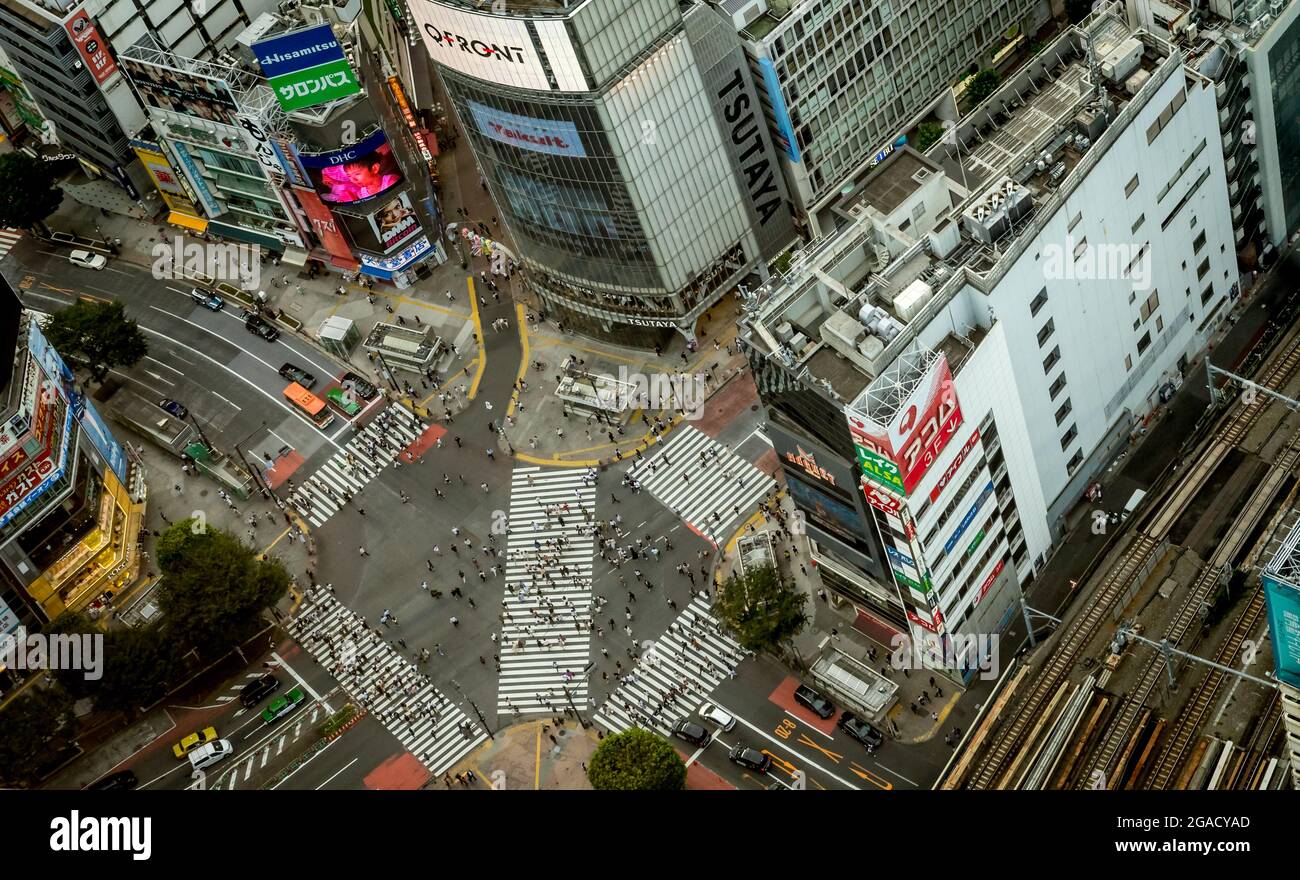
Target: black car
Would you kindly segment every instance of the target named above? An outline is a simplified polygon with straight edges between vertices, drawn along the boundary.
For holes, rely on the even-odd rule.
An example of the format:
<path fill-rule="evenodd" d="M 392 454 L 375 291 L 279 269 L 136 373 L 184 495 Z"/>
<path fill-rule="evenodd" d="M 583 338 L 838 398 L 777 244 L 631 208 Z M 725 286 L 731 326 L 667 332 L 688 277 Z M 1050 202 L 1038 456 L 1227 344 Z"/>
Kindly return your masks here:
<path fill-rule="evenodd" d="M 706 745 L 712 736 L 703 726 L 684 719 L 678 721 L 673 727 L 672 732 L 674 736 L 698 746 Z"/>
<path fill-rule="evenodd" d="M 812 711 L 823 719 L 829 719 L 836 711 L 834 705 L 824 696 L 809 686 L 801 684 L 794 692 L 794 698 L 796 702 Z"/>
<path fill-rule="evenodd" d="M 202 306 L 207 309 L 215 312 L 220 311 L 225 307 L 225 302 L 223 298 L 215 294 L 197 288 L 193 288 L 188 296 L 197 304 Z"/>
<path fill-rule="evenodd" d="M 772 762 L 771 756 L 751 747 L 739 743 L 730 752 L 728 756 L 732 762 L 760 773 L 766 773 L 770 767 Z"/>
<path fill-rule="evenodd" d="M 137 776 L 131 771 L 125 770 L 102 778 L 87 786 L 85 790 L 127 790 L 136 788 L 138 784 Z"/>
<path fill-rule="evenodd" d="M 242 688 L 240 699 L 243 706 L 250 709 L 281 686 L 281 682 L 273 675 L 267 674 Z"/>
<path fill-rule="evenodd" d="M 257 315 L 249 314 L 245 321 L 245 326 L 248 331 L 259 336 L 269 342 L 273 342 L 278 339 L 280 335 L 280 331 L 268 323 Z"/>
<path fill-rule="evenodd" d="M 371 400 L 378 394 L 378 390 L 373 384 L 354 372 L 345 372 L 340 380 L 340 384 L 343 388 L 352 390 L 357 396 L 365 400 Z"/>
<path fill-rule="evenodd" d="M 837 721 L 837 727 L 859 742 L 872 753 L 884 743 L 884 735 L 876 728 L 867 722 L 858 718 L 851 712 L 845 711 Z"/>
<path fill-rule="evenodd" d="M 184 420 L 188 415 L 188 409 L 183 405 L 177 401 L 168 398 L 164 398 L 159 401 L 158 406 L 169 414 L 178 419 Z"/>
<path fill-rule="evenodd" d="M 316 381 L 316 377 L 312 374 L 293 364 L 289 363 L 285 363 L 278 371 L 280 376 L 292 382 L 295 382 L 305 388 L 310 390 Z"/>

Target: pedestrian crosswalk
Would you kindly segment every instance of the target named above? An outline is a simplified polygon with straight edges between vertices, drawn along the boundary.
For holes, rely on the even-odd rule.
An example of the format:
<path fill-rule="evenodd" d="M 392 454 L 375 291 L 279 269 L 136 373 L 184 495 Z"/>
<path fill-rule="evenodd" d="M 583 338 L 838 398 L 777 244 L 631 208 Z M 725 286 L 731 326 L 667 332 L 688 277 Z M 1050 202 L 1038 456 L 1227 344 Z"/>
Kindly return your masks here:
<path fill-rule="evenodd" d="M 595 474 L 580 469 L 543 469 L 535 466 L 515 468 L 512 478 L 506 572 L 506 591 L 500 640 L 499 713 L 514 715 L 561 710 L 571 700 L 579 710 L 587 705 L 587 684 L 582 674 L 588 662 L 592 600 L 594 537 Z"/>
<path fill-rule="evenodd" d="M 22 237 L 24 232 L 8 228 L 0 228 L 0 260 L 2 260 Z"/>
<path fill-rule="evenodd" d="M 668 736 L 675 721 L 693 714 L 705 698 L 746 656 L 745 650 L 724 632 L 705 601 L 697 596 L 681 613 L 661 638 L 643 653 L 633 669 L 599 708 L 594 719 L 610 731 L 619 732 L 635 726 L 653 730 Z"/>
<path fill-rule="evenodd" d="M 291 625 L 291 632 L 322 666 L 332 671 L 344 689 L 435 775 L 442 775 L 487 738 L 486 732 L 437 690 L 426 674 L 406 659 L 385 637 L 389 634 L 382 626 L 366 624 L 322 586 L 310 592 L 301 612 Z"/>
<path fill-rule="evenodd" d="M 319 527 L 361 490 L 406 447 L 424 431 L 424 426 L 402 407 L 390 407 L 371 420 L 349 440 L 344 449 L 337 452 L 304 481 L 291 491 L 288 500 L 311 526 Z"/>
<path fill-rule="evenodd" d="M 639 482 L 640 486 L 680 517 L 690 528 L 715 545 L 726 541 L 732 532 L 777 485 L 774 480 L 709 436 L 689 425 L 679 425 L 656 454 L 634 463 L 628 474 Z"/>

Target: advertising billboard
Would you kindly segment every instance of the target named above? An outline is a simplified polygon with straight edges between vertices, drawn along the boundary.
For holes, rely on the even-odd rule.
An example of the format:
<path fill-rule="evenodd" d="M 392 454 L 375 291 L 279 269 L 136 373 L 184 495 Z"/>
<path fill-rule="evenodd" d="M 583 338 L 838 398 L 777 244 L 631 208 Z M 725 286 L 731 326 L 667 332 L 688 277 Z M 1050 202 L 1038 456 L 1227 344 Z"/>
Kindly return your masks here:
<path fill-rule="evenodd" d="M 603 197 L 592 187 L 550 179 L 527 176 L 501 165 L 498 170 L 504 193 L 514 214 L 522 221 L 589 239 L 609 240 L 618 238 L 615 222 Z"/>
<path fill-rule="evenodd" d="M 388 86 L 401 115 L 417 146 L 429 170 L 436 176 L 437 168 L 434 151 L 431 147 L 425 132 L 420 125 L 409 103 L 399 80 L 396 76 L 388 77 Z"/>
<path fill-rule="evenodd" d="M 939 480 L 929 493 L 929 498 L 932 503 L 936 501 L 944 489 L 949 484 L 978 442 L 980 437 L 978 427 L 972 434 Z"/>
<path fill-rule="evenodd" d="M 146 105 L 162 110 L 192 116 L 233 127 L 238 125 L 236 118 L 237 105 L 225 81 L 205 77 L 168 67 L 144 63 L 135 59 L 123 59 L 122 66 Z"/>
<path fill-rule="evenodd" d="M 953 533 L 945 543 L 944 548 L 946 554 L 951 553 L 963 534 L 973 521 L 980 510 L 992 495 L 994 490 L 993 482 L 989 481 L 971 507 L 964 516 Z"/>
<path fill-rule="evenodd" d="M 1273 645 L 1275 672 L 1278 679 L 1294 687 L 1300 687 L 1300 590 L 1266 572 L 1261 575 L 1261 584 L 1264 590 L 1267 607 L 1270 633 Z"/>
<path fill-rule="evenodd" d="M 572 122 L 523 116 L 492 108 L 472 100 L 466 100 L 478 128 L 485 136 L 495 141 L 542 153 L 585 159 L 587 155 L 576 126 Z"/>
<path fill-rule="evenodd" d="M 165 202 L 170 210 L 196 218 L 201 216 L 184 184 L 184 180 L 174 169 L 159 146 L 142 141 L 132 140 L 131 146 Z"/>
<path fill-rule="evenodd" d="M 299 161 L 306 170 L 312 184 L 325 203 L 348 204 L 379 196 L 402 182 L 403 178 L 385 133 L 381 130 L 342 150 L 321 154 L 298 154 Z"/>
<path fill-rule="evenodd" d="M 431 0 L 411 0 L 408 7 L 418 25 L 430 57 L 436 62 L 475 78 L 502 85 L 547 92 L 551 86 L 524 20 L 457 10 Z M 548 39 L 556 39 L 555 34 L 548 34 Z"/>
<path fill-rule="evenodd" d="M 103 85 L 107 79 L 117 71 L 117 66 L 108 48 L 108 44 L 104 41 L 86 11 L 82 8 L 64 23 L 64 27 L 80 55 L 84 64 L 92 74 L 99 85 Z"/>
<path fill-rule="evenodd" d="M 411 244 L 390 256 L 379 258 L 363 254 L 359 255 L 362 267 L 362 271 L 366 274 L 384 279 L 391 278 L 393 274 L 401 270 L 425 256 L 433 248 L 427 236 L 420 236 Z"/>
<path fill-rule="evenodd" d="M 863 473 L 889 490 L 909 496 L 964 421 L 946 358 L 938 354 L 887 426 L 882 426 L 865 415 L 852 410 L 848 411 L 849 428 L 858 454 L 858 464 Z"/>
<path fill-rule="evenodd" d="M 383 252 L 387 253 L 402 246 L 422 230 L 414 210 L 408 194 L 402 193 L 369 217 L 368 221 Z"/>
<path fill-rule="evenodd" d="M 122 446 L 115 438 L 96 409 L 92 401 L 86 398 L 80 421 L 81 427 L 93 446 L 103 458 L 108 469 L 112 471 L 123 485 L 127 485 L 128 460 Z"/>
<path fill-rule="evenodd" d="M 806 438 L 796 436 L 775 422 L 768 422 L 764 429 L 785 470 L 813 482 L 821 488 L 850 500 L 856 478 L 852 469 L 843 459 L 816 443 Z"/>
<path fill-rule="evenodd" d="M 339 229 L 334 216 L 313 189 L 295 189 L 294 193 L 299 203 L 310 222 L 312 230 L 324 249 L 336 260 L 341 260 L 355 266 L 355 260 L 348 242 Z"/>
<path fill-rule="evenodd" d="M 329 24 L 321 24 L 293 31 L 254 43 L 252 49 L 282 108 L 288 112 L 337 100 L 360 92 L 360 86 L 348 61 Z"/>
<path fill-rule="evenodd" d="M 185 145 L 175 140 L 168 142 L 169 146 L 177 157 L 205 212 L 211 217 L 220 216 L 223 212 L 212 193 Z"/>
<path fill-rule="evenodd" d="M 853 506 L 828 494 L 797 478 L 787 479 L 787 485 L 791 498 L 810 524 L 815 525 L 827 533 L 864 552 L 869 552 L 871 542 L 866 532 L 860 516 Z"/>

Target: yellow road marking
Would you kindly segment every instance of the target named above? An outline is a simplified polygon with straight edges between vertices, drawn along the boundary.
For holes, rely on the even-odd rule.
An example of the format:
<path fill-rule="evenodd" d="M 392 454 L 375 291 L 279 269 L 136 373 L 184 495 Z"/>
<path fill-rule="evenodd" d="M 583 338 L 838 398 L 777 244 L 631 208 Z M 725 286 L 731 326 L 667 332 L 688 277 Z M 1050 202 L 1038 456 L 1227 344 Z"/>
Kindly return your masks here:
<path fill-rule="evenodd" d="M 516 377 L 516 382 L 512 389 L 511 399 L 507 408 L 506 417 L 512 417 L 516 409 L 520 393 L 518 385 L 519 381 L 525 377 L 530 360 L 530 344 L 529 335 L 524 307 L 522 303 L 516 303 L 516 320 L 521 343 L 521 358 Z"/>
<path fill-rule="evenodd" d="M 471 313 L 477 336 L 479 349 L 478 367 L 473 380 L 467 394 L 467 400 L 475 398 L 482 378 L 485 372 L 486 364 L 485 338 L 482 330 L 473 276 L 467 276 L 467 283 L 471 308 Z"/>
<path fill-rule="evenodd" d="M 843 756 L 840 754 L 832 752 L 813 741 L 805 734 L 800 733 L 798 740 L 800 744 L 808 746 L 820 752 L 833 761 L 838 764 Z"/>
<path fill-rule="evenodd" d="M 850 762 L 850 770 L 861 779 L 870 783 L 883 790 L 893 790 L 894 786 L 886 780 L 872 773 L 854 762 Z"/>
<path fill-rule="evenodd" d="M 540 790 L 541 749 L 542 748 L 541 731 L 541 725 L 539 721 L 536 725 L 536 742 L 535 771 L 534 790 Z"/>

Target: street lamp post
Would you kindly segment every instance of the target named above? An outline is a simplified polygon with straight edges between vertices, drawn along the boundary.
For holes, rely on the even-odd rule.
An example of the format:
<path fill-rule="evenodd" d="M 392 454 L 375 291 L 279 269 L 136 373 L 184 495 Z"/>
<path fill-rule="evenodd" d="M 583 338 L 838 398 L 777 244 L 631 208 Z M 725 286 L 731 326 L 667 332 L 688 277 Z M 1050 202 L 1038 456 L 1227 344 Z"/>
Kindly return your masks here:
<path fill-rule="evenodd" d="M 187 410 L 186 415 L 190 422 L 195 426 L 204 445 L 208 449 L 209 453 L 215 453 L 215 448 L 207 437 L 200 424 L 193 414 Z"/>
<path fill-rule="evenodd" d="M 483 714 L 475 702 L 464 694 L 459 684 L 454 680 L 450 680 L 450 682 L 464 701 L 473 709 L 482 727 L 490 740 L 494 740 L 494 736 Z"/>

